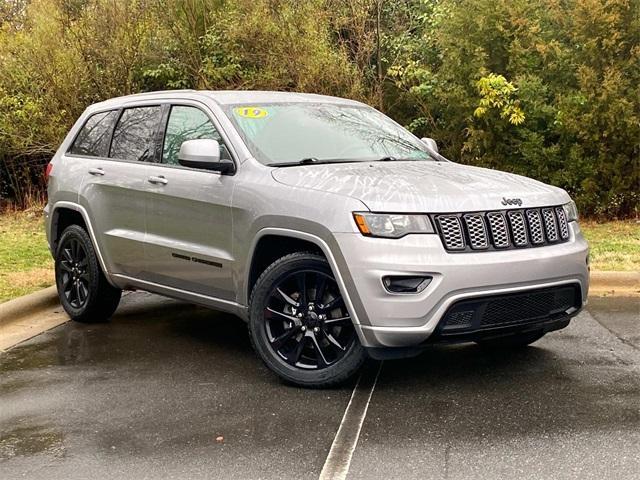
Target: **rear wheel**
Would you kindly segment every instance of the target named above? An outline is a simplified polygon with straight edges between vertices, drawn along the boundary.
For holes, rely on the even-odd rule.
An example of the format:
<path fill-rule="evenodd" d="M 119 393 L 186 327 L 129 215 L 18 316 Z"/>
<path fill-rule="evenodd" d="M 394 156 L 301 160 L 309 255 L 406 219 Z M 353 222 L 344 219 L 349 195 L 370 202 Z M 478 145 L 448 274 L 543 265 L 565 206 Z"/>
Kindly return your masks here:
<path fill-rule="evenodd" d="M 72 225 L 65 229 L 58 243 L 55 258 L 55 275 L 59 299 L 64 309 L 73 320 L 83 322 L 100 322 L 109 319 L 115 311 L 120 301 L 121 291 L 109 284 L 100 267 L 94 247 L 88 234 L 83 228 L 77 225 Z"/>
<path fill-rule="evenodd" d="M 545 333 L 538 331 L 530 332 L 516 334 L 476 341 L 477 344 L 484 348 L 501 349 L 514 349 L 523 348 L 533 343 L 543 337 Z"/>
<path fill-rule="evenodd" d="M 254 348 L 266 365 L 286 381 L 305 387 L 327 387 L 342 383 L 356 373 L 366 358 L 366 354 L 358 339 L 350 316 L 331 270 L 325 258 L 316 254 L 299 252 L 282 257 L 266 269 L 257 281 L 251 297 L 249 330 Z"/>

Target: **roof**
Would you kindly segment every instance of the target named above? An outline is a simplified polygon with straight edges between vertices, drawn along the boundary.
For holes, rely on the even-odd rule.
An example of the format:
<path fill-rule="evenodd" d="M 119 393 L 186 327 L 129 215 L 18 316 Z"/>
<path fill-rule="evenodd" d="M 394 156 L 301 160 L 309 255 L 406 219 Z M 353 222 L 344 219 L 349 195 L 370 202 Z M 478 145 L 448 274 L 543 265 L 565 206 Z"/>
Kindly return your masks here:
<path fill-rule="evenodd" d="M 212 99 L 221 105 L 238 104 L 265 103 L 295 102 L 326 103 L 361 105 L 361 103 L 356 101 L 338 97 L 306 93 L 269 91 L 233 90 L 220 91 L 202 90 L 167 90 L 135 94 L 113 98 L 93 105 L 93 108 L 107 108 L 139 100 L 162 100 L 176 97 L 187 98 L 196 98 L 204 96 Z"/>

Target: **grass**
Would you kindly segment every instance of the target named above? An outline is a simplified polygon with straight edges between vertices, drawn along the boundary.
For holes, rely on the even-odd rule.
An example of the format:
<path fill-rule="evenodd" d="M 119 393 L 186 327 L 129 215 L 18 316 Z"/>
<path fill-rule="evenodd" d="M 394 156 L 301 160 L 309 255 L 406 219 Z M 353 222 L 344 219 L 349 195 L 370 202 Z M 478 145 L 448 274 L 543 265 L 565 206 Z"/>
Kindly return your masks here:
<path fill-rule="evenodd" d="M 8 212 L 0 215 L 0 302 L 24 295 L 54 284 L 53 269 L 53 262 L 47 246 L 43 223 L 42 208 L 34 208 L 23 212 Z"/>
<path fill-rule="evenodd" d="M 53 270 L 53 262 L 48 250 L 43 226 L 42 207 L 35 207 L 26 211 L 0 213 L 0 303 L 54 284 Z M 593 270 L 602 271 L 640 271 L 640 222 L 635 220 L 598 223 L 593 221 L 581 220 L 581 227 L 591 246 L 591 265 Z"/>
<path fill-rule="evenodd" d="M 640 221 L 636 220 L 622 221 L 614 221 L 599 223 L 593 221 L 581 220 L 581 228 L 591 247 L 590 257 L 592 270 L 599 271 L 640 271 Z"/>

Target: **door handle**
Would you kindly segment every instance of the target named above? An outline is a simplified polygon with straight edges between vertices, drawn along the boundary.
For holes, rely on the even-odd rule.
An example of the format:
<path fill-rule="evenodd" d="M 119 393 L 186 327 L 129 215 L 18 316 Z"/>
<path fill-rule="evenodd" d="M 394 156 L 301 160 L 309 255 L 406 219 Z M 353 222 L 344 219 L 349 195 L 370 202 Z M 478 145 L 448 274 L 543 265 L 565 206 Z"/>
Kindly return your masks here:
<path fill-rule="evenodd" d="M 97 168 L 90 168 L 88 172 L 89 174 L 99 176 L 103 176 L 105 173 L 103 169 L 99 167 Z"/>
<path fill-rule="evenodd" d="M 168 181 L 164 176 L 160 175 L 161 176 L 152 176 L 148 178 L 148 182 L 152 183 L 153 184 L 158 184 L 165 185 L 169 182 Z"/>

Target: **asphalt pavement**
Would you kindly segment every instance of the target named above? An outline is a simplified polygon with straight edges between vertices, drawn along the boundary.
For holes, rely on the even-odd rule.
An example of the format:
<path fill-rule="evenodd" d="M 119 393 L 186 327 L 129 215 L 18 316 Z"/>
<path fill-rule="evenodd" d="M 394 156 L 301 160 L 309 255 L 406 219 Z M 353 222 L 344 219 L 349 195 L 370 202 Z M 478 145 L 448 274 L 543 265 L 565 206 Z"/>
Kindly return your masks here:
<path fill-rule="evenodd" d="M 369 364 L 364 374 L 376 377 L 362 380 L 353 394 L 356 381 L 334 390 L 306 390 L 284 385 L 261 364 L 251 349 L 244 322 L 234 317 L 144 293 L 128 294 L 111 323 L 90 325 L 65 323 L 0 354 L 0 479 L 205 478 L 238 479 L 317 478 L 327 470 L 329 452 L 342 464 L 347 479 L 578 478 L 640 479 L 640 298 L 591 298 L 589 307 L 563 331 L 551 333 L 528 349 L 513 353 L 488 352 L 473 345 L 433 347 L 415 359 Z M 347 458 L 337 446 L 337 433 L 355 441 Z"/>

